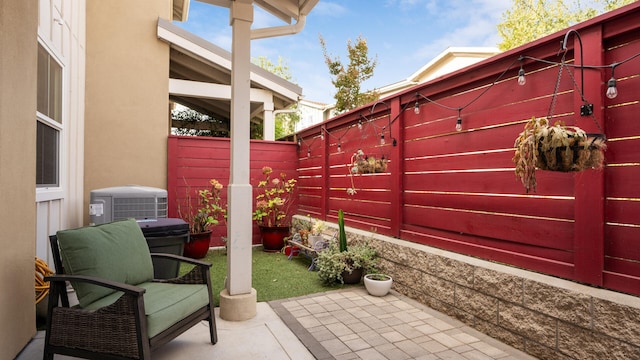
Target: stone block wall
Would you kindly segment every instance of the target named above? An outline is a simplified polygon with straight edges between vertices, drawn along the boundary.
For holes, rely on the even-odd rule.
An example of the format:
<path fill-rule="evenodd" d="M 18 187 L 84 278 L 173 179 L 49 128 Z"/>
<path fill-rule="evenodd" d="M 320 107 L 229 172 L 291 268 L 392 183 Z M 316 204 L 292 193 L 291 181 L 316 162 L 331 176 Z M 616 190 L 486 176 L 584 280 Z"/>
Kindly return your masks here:
<path fill-rule="evenodd" d="M 380 269 L 394 278 L 393 289 L 434 309 L 452 316 L 486 334 L 541 359 L 640 359 L 640 298 L 633 296 L 583 285 L 565 280 L 430 247 L 347 227 L 349 241 L 367 240 L 377 249 L 380 259 Z"/>

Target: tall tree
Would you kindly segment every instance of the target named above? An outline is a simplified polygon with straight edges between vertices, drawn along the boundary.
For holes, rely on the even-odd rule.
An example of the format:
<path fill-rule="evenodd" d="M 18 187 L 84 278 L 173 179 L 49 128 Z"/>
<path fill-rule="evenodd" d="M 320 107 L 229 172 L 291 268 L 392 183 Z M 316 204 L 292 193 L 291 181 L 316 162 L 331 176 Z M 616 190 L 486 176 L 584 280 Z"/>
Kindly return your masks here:
<path fill-rule="evenodd" d="M 275 120 L 275 138 L 278 139 L 294 133 L 295 131 L 295 126 L 300 120 L 300 116 L 297 111 L 298 104 L 294 103 L 286 109 L 294 111 L 293 112 L 277 114 Z M 293 77 L 287 63 L 282 57 L 278 57 L 278 62 L 275 64 L 265 56 L 261 56 L 256 58 L 252 58 L 253 63 L 270 72 L 288 81 L 291 81 Z"/>
<path fill-rule="evenodd" d="M 323 50 L 323 54 L 330 73 L 333 76 L 332 83 L 337 90 L 334 96 L 336 103 L 336 111 L 339 112 L 347 111 L 364 104 L 377 100 L 380 94 L 376 91 L 361 93 L 361 86 L 362 83 L 373 76 L 374 70 L 377 64 L 377 57 L 372 59 L 368 57 L 368 48 L 367 41 L 360 35 L 354 42 L 347 40 L 347 47 L 349 62 L 346 67 L 339 57 L 332 57 L 328 54 L 325 41 L 323 37 L 319 34 L 319 40 Z"/>
<path fill-rule="evenodd" d="M 507 50 L 532 41 L 544 36 L 568 27 L 574 24 L 591 18 L 605 11 L 609 11 L 638 0 L 591 0 L 583 1 L 575 0 L 568 2 L 561 0 L 513 0 L 513 6 L 502 14 L 502 22 L 498 24 L 497 29 L 503 41 L 497 46 L 502 50 Z"/>

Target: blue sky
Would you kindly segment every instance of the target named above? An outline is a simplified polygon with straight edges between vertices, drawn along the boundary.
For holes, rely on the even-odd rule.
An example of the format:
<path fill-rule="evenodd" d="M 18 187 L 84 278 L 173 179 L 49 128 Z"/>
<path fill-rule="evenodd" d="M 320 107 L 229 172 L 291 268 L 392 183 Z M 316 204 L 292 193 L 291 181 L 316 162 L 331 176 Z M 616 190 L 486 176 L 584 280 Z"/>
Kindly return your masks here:
<path fill-rule="evenodd" d="M 265 56 L 276 64 L 279 56 L 286 62 L 293 77 L 292 81 L 302 87 L 305 100 L 333 103 L 334 88 L 324 60 L 318 38 L 320 34 L 326 41 L 328 54 L 339 57 L 344 63 L 348 62 L 346 51 L 347 40 L 354 41 L 360 35 L 367 40 L 370 57 L 377 56 L 378 65 L 374 71 L 374 76 L 363 84 L 363 91 L 377 88 L 405 79 L 447 48 L 454 46 L 496 46 L 499 41 L 496 25 L 500 22 L 502 13 L 511 6 L 511 0 L 355 0 L 330 1 L 320 0 L 308 17 L 305 28 L 299 34 L 267 39 L 253 40 L 251 46 L 252 57 Z M 228 9 L 191 0 L 188 22 L 175 22 L 181 27 L 231 52 L 231 32 Z M 285 25 L 280 20 L 256 7 L 253 28 Z"/>

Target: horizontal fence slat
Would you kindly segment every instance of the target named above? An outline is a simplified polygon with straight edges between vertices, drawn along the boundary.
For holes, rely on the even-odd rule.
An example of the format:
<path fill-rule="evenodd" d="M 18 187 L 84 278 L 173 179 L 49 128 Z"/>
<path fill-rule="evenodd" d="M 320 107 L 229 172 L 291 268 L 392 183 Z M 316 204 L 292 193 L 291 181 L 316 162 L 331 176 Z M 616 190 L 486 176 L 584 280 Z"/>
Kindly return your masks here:
<path fill-rule="evenodd" d="M 405 193 L 404 198 L 404 203 L 444 208 L 453 208 L 457 209 L 499 213 L 506 214 L 512 214 L 516 216 L 540 217 L 554 219 L 563 219 L 568 220 L 573 219 L 574 211 L 574 202 L 572 198 L 556 197 L 546 197 L 528 196 L 516 197 L 512 195 L 489 194 L 483 193 Z"/>
<path fill-rule="evenodd" d="M 476 171 L 468 172 L 462 171 L 423 173 L 415 174 L 411 173 L 405 174 L 404 179 L 405 191 L 440 191 L 482 193 L 500 193 L 525 194 L 525 190 L 520 180 L 510 168 L 502 171 Z M 545 171 L 536 171 L 538 185 L 536 194 L 550 196 L 572 196 L 574 179 L 572 173 L 564 173 Z"/>
<path fill-rule="evenodd" d="M 422 207 L 405 207 L 404 216 L 406 225 L 414 225 L 429 228 L 441 229 L 457 233 L 502 240 L 568 251 L 573 249 L 573 241 L 572 222 L 537 218 L 528 218 L 491 213 L 474 212 L 450 208 Z"/>
<path fill-rule="evenodd" d="M 451 251 L 462 253 L 495 261 L 503 262 L 562 277 L 569 278 L 573 273 L 572 258 L 570 253 L 545 248 L 531 247 L 521 244 L 500 243 L 490 239 L 478 239 L 442 231 L 411 226 L 406 226 L 402 232 L 402 238 Z"/>

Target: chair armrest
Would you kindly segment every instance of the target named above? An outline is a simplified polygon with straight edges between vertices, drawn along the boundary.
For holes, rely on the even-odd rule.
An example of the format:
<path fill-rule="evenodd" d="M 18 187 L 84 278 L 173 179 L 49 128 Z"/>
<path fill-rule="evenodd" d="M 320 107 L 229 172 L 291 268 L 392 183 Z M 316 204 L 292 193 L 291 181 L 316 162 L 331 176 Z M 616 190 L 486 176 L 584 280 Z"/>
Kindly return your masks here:
<path fill-rule="evenodd" d="M 195 265 L 199 266 L 203 266 L 209 268 L 213 265 L 210 263 L 182 256 L 173 254 L 161 253 L 151 253 L 151 257 L 154 258 L 158 258 L 169 259 L 177 261 L 184 262 Z"/>
<path fill-rule="evenodd" d="M 132 295 L 140 297 L 145 293 L 146 289 L 136 286 L 101 278 L 81 275 L 74 275 L 58 274 L 58 275 L 45 276 L 44 280 L 52 282 L 66 282 L 64 281 L 83 282 L 90 283 L 123 292 Z"/>

